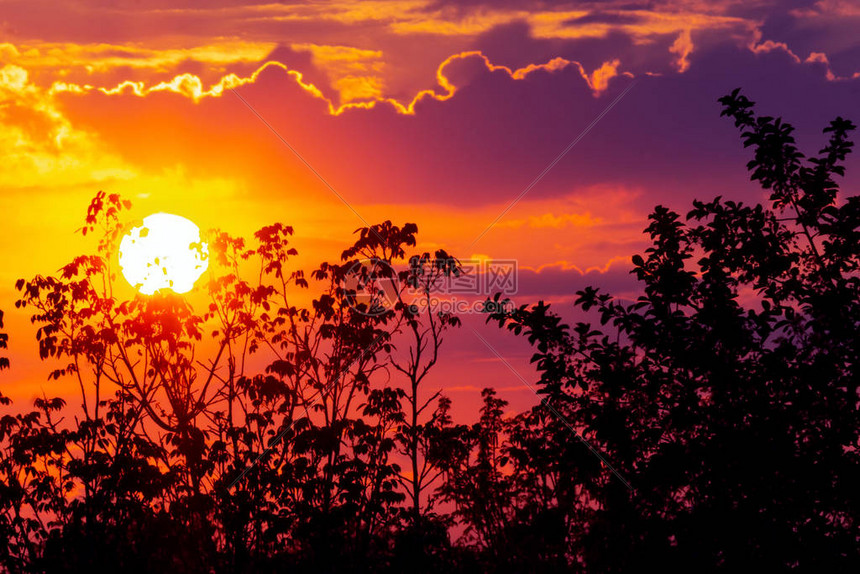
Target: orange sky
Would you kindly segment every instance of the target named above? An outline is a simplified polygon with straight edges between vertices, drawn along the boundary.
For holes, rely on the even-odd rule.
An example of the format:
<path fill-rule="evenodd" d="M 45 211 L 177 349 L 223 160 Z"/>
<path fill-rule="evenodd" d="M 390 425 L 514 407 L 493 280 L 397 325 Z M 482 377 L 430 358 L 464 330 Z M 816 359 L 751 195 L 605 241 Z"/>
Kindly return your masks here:
<path fill-rule="evenodd" d="M 100 189 L 132 199 L 134 219 L 160 210 L 187 216 L 204 229 L 218 227 L 244 236 L 277 219 L 295 227 L 300 264 L 308 270 L 323 259 L 336 259 L 356 227 L 386 219 L 417 222 L 423 249 L 443 247 L 453 254 L 518 260 L 525 286 L 518 303 L 544 298 L 562 303 L 587 283 L 600 283 L 629 295 L 633 286 L 625 274 L 630 256 L 646 247 L 641 234 L 649 208 L 662 201 L 683 211 L 693 197 L 739 194 L 758 199 L 743 170 L 746 157 L 730 124 L 720 120 L 716 98 L 740 85 L 771 114 L 785 114 L 815 151 L 824 122 L 839 114 L 859 120 L 860 8 L 849 0 L 604 2 L 404 0 L 262 3 L 234 0 L 201 3 L 165 0 L 48 2 L 0 0 L 0 235 L 4 264 L 0 270 L 0 305 L 8 314 L 13 370 L 4 374 L 5 394 L 24 402 L 39 394 L 49 368 L 39 364 L 26 314 L 13 309 L 15 279 L 50 273 L 93 245 L 72 232 L 81 225 L 89 199 Z M 466 329 L 455 337 L 437 380 L 455 392 L 477 393 L 482 385 L 493 383 L 521 405 L 533 398 Z M 529 379 L 526 347 L 474 321 Z M 351 210 L 272 133 L 256 114 L 265 119 L 351 205 Z M 576 144 L 556 164 L 551 163 L 575 140 Z M 522 198 L 483 234 L 520 194 Z"/>

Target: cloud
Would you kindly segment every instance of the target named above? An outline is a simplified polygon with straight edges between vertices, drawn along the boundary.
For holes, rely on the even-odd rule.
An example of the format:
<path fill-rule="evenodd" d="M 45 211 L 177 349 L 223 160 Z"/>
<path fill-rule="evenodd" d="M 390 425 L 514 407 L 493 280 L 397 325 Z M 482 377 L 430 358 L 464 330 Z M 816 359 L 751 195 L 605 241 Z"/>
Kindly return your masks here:
<path fill-rule="evenodd" d="M 811 64 L 822 64 L 825 71 L 825 77 L 830 81 L 852 80 L 860 78 L 860 72 L 855 72 L 851 74 L 843 76 L 840 76 L 834 73 L 829 59 L 827 55 L 821 52 L 810 52 L 809 56 L 804 61 L 804 63 Z"/>
<path fill-rule="evenodd" d="M 628 298 L 639 291 L 639 285 L 634 275 L 630 273 L 632 266 L 629 254 L 611 259 L 603 266 L 584 269 L 571 262 L 562 261 L 542 266 L 536 269 L 520 267 L 518 271 L 519 279 L 517 293 L 511 297 L 515 302 L 519 303 L 541 299 L 547 301 L 567 301 L 574 297 L 577 291 L 590 287 L 595 287 L 621 298 Z"/>
<path fill-rule="evenodd" d="M 508 59 L 492 59 L 492 64 L 517 71 L 561 57 L 569 65 L 578 67 L 596 95 L 606 90 L 610 79 L 624 73 L 642 75 L 689 70 L 694 35 L 700 50 L 709 34 L 744 44 L 757 54 L 780 49 L 796 58 L 798 39 L 782 40 L 763 36 L 763 14 L 800 14 L 769 1 L 751 3 L 732 0 L 636 3 L 619 0 L 578 3 L 408 0 L 355 2 L 346 0 L 322 3 L 290 2 L 274 3 L 224 0 L 203 5 L 183 1 L 173 6 L 162 0 L 119 2 L 83 1 L 72 6 L 11 0 L 4 3 L 9 38 L 20 38 L 16 44 L 2 44 L 1 57 L 30 71 L 36 81 L 58 82 L 70 91 L 85 92 L 93 85 L 109 90 L 120 86 L 135 93 L 169 91 L 195 98 L 220 95 L 236 81 L 249 79 L 265 61 L 302 74 L 306 82 L 325 94 L 335 115 L 347 109 L 369 109 L 383 101 L 411 115 L 411 104 L 424 98 L 450 97 L 439 70 L 460 55 L 478 52 L 483 37 L 507 26 L 524 26 L 527 32 L 520 38 L 516 49 L 526 53 L 536 45 L 554 46 L 556 52 L 514 64 Z M 809 9 L 823 20 L 837 14 L 854 14 L 849 2 L 826 0 Z M 279 59 L 270 56 L 287 37 L 297 58 Z M 322 72 L 325 82 L 302 64 L 302 53 L 311 55 L 311 67 Z M 589 40 L 589 50 L 578 55 L 576 48 Z M 853 76 L 855 71 L 834 73 L 834 79 Z M 822 47 L 809 50 L 833 56 Z"/>
<path fill-rule="evenodd" d="M 260 66 L 250 75 L 243 77 L 231 73 L 224 76 L 207 88 L 199 76 L 189 73 L 176 75 L 170 80 L 151 84 L 141 81 L 123 81 L 111 87 L 98 87 L 87 84 L 82 85 L 60 81 L 54 82 L 49 91 L 53 94 L 68 93 L 78 95 L 86 94 L 95 91 L 111 96 L 130 94 L 141 97 L 162 92 L 177 94 L 197 102 L 204 98 L 221 96 L 231 89 L 256 82 L 259 76 L 269 68 L 278 68 L 282 70 L 311 95 L 327 101 L 333 114 L 340 113 L 332 102 L 328 100 L 316 86 L 304 81 L 302 73 L 288 68 L 284 63 L 269 61 Z"/>
<path fill-rule="evenodd" d="M 169 71 L 181 64 L 191 61 L 202 63 L 218 68 L 226 65 L 247 62 L 259 62 L 277 46 L 275 42 L 257 42 L 227 39 L 217 43 L 193 46 L 185 48 L 147 48 L 137 45 L 98 43 L 81 44 L 69 42 L 22 44 L 17 48 L 9 43 L 0 46 L 0 56 L 7 50 L 18 64 L 31 69 L 49 69 L 66 70 L 83 69 L 88 74 L 99 74 L 118 68 L 146 69 L 157 72 Z"/>
<path fill-rule="evenodd" d="M 860 6 L 855 2 L 851 0 L 819 0 L 811 7 L 806 7 L 793 9 L 790 13 L 799 18 L 834 17 L 860 17 Z"/>
<path fill-rule="evenodd" d="M 115 155 L 103 149 L 96 135 L 74 127 L 64 115 L 50 94 L 32 83 L 27 70 L 17 65 L 7 65 L 0 68 L 0 156 L 4 168 L 0 172 L 0 186 L 8 190 L 38 186 L 48 180 L 70 185 L 84 181 L 96 182 L 114 178 L 127 179 L 134 176 L 134 170 Z"/>
<path fill-rule="evenodd" d="M 525 220 L 522 219 L 502 222 L 499 224 L 503 227 L 512 227 L 517 228 L 525 225 L 529 227 L 538 229 L 545 228 L 561 229 L 570 225 L 580 227 L 592 227 L 602 222 L 602 219 L 594 217 L 589 213 L 577 214 L 558 214 L 549 212 L 538 216 L 531 216 Z"/>
<path fill-rule="evenodd" d="M 774 52 L 781 52 L 785 54 L 796 63 L 801 63 L 801 59 L 790 49 L 786 43 L 782 42 L 776 42 L 771 40 L 759 41 L 761 35 L 756 35 L 756 39 L 749 43 L 749 47 L 750 51 L 756 54 L 764 54 Z"/>
<path fill-rule="evenodd" d="M 460 61 L 475 60 L 492 72 L 502 72 L 514 80 L 521 80 L 538 71 L 553 72 L 570 67 L 575 68 L 596 97 L 608 88 L 610 80 L 618 75 L 619 60 L 607 61 L 589 74 L 579 62 L 555 58 L 543 64 L 531 64 L 523 68 L 516 69 L 494 64 L 479 51 L 464 52 L 450 56 L 438 66 L 436 76 L 438 87 L 419 91 L 408 103 L 382 96 L 378 77 L 351 75 L 351 72 L 362 70 L 379 70 L 381 53 L 339 46 L 298 45 L 300 51 L 307 50 L 313 54 L 314 61 L 332 76 L 334 86 L 345 103 L 337 103 L 315 85 L 305 81 L 303 73 L 289 68 L 283 62 L 267 61 L 247 76 L 241 77 L 231 73 L 207 87 L 199 76 L 187 73 L 174 76 L 171 80 L 149 85 L 145 82 L 125 81 L 111 87 L 101 87 L 58 81 L 51 86 L 51 93 L 66 93 L 80 95 L 95 91 L 108 95 L 120 95 L 128 93 L 141 97 L 160 92 L 168 92 L 188 97 L 196 102 L 204 98 L 222 96 L 228 90 L 255 83 L 263 72 L 270 68 L 280 68 L 309 94 L 326 102 L 330 114 L 337 116 L 347 110 L 357 108 L 370 109 L 379 104 L 389 105 L 400 114 L 413 115 L 417 104 L 426 98 L 444 102 L 454 96 L 458 88 L 448 75 L 448 67 Z"/>
<path fill-rule="evenodd" d="M 819 64 L 823 64 L 826 70 L 826 77 L 829 81 L 833 81 L 837 79 L 837 77 L 833 72 L 830 66 L 829 60 L 826 54 L 819 52 L 811 52 L 804 62 L 812 64 L 818 63 Z M 859 75 L 855 73 L 855 77 Z"/>
<path fill-rule="evenodd" d="M 17 48 L 13 44 L 9 43 L 0 43 L 0 60 L 7 60 L 16 59 L 20 57 L 20 53 Z"/>
<path fill-rule="evenodd" d="M 741 17 L 725 15 L 715 11 L 693 5 L 685 9 L 641 9 L 621 7 L 615 10 L 603 10 L 599 18 L 588 19 L 590 12 L 581 10 L 573 11 L 548 11 L 531 15 L 528 19 L 534 35 L 540 38 L 568 38 L 605 37 L 614 31 L 630 36 L 637 44 L 646 45 L 663 36 L 681 33 L 687 30 L 718 30 L 742 33 L 747 33 L 755 28 L 755 22 Z"/>
<path fill-rule="evenodd" d="M 308 43 L 291 45 L 292 49 L 298 52 L 310 52 L 312 64 L 327 75 L 331 86 L 338 92 L 340 104 L 357 100 L 380 100 L 384 98 L 384 80 L 381 75 L 385 64 L 382 51 L 362 49 L 349 46 L 335 46 Z"/>
<path fill-rule="evenodd" d="M 803 59 L 788 46 L 786 42 L 779 42 L 771 40 L 759 41 L 761 36 L 758 32 L 749 45 L 750 51 L 758 55 L 776 52 L 785 54 L 793 62 L 797 64 L 823 64 L 824 76 L 828 81 L 838 81 L 855 79 L 860 78 L 860 72 L 854 72 L 848 75 L 840 76 L 834 73 L 831 67 L 828 55 L 823 52 L 812 51 L 807 58 Z"/>
<path fill-rule="evenodd" d="M 676 54 L 677 58 L 674 63 L 679 73 L 684 73 L 689 69 L 690 65 L 689 56 L 692 54 L 694 47 L 691 36 L 691 32 L 689 29 L 681 32 L 669 50 L 671 53 Z"/>

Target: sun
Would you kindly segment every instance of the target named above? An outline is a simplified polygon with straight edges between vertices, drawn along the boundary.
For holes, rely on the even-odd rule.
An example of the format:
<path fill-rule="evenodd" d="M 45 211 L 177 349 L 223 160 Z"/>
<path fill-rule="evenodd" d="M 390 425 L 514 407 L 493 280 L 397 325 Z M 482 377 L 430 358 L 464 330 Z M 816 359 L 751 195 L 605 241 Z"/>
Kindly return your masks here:
<path fill-rule="evenodd" d="M 123 275 L 128 282 L 142 293 L 149 295 L 163 289 L 169 289 L 177 293 L 186 293 L 192 289 L 195 282 L 208 267 L 208 245 L 201 241 L 199 228 L 191 221 L 183 217 L 166 213 L 155 213 L 144 218 L 142 226 L 132 228 L 123 238 L 120 244 L 118 258 Z"/>

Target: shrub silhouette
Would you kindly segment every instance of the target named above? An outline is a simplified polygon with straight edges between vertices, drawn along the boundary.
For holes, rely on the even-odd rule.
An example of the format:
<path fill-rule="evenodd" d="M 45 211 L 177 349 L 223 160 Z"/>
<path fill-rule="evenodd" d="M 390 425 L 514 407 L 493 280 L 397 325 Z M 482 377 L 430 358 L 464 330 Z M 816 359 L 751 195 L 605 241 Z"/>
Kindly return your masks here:
<path fill-rule="evenodd" d="M 686 217 L 658 205 L 646 230 L 654 245 L 632 259 L 643 295 L 627 305 L 592 287 L 579 292 L 576 304 L 601 323 L 568 325 L 543 302 L 502 312 L 497 294 L 487 318 L 531 342 L 542 403 L 512 418 L 503 415 L 507 404 L 487 388 L 475 424 L 454 424 L 450 399 L 422 388 L 447 332 L 459 319 L 413 303 L 408 292 L 428 301 L 445 278 L 462 272 L 447 252 L 407 254 L 416 244 L 417 226 L 385 223 L 361 229 L 338 263 L 323 263 L 308 276 L 292 266 L 291 228 L 280 223 L 262 228 L 249 242 L 216 230 L 208 236 L 212 260 L 203 313 L 171 293 L 117 300 L 114 256 L 129 203 L 101 192 L 91 201 L 82 233 L 99 235 L 98 252 L 72 260 L 57 276 L 18 281 L 18 306 L 31 310 L 41 357 L 56 366 L 49 378 L 70 381 L 80 389 L 80 406 L 44 395 L 30 411 L 11 410 L 0 419 L 0 534 L 7 543 L 0 564 L 9 572 L 120 570 L 132 572 L 323 572 L 482 571 L 495 572 L 746 571 L 754 568 L 856 571 L 860 564 L 858 421 L 860 293 L 860 198 L 839 196 L 834 177 L 843 175 L 853 124 L 838 117 L 825 131 L 830 142 L 809 160 L 797 150 L 789 123 L 753 114 L 753 103 L 737 91 L 719 100 L 753 154 L 750 177 L 771 193 L 769 206 L 721 200 L 696 201 Z M 313 285 L 317 293 L 307 307 L 296 303 L 296 293 Z"/>

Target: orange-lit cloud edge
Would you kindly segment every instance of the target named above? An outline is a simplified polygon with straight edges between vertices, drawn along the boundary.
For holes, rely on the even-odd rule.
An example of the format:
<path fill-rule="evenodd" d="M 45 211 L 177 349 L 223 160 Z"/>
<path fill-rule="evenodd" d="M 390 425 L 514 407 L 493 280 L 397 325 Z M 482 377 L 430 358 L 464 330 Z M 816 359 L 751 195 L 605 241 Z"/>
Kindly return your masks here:
<path fill-rule="evenodd" d="M 185 73 L 174 76 L 171 80 L 149 85 L 142 81 L 123 81 L 112 87 L 99 87 L 59 81 L 53 83 L 49 91 L 51 95 L 60 93 L 83 94 L 95 91 L 108 95 L 132 94 L 141 97 L 160 92 L 168 92 L 184 96 L 196 102 L 208 97 L 220 97 L 230 90 L 255 82 L 264 71 L 270 68 L 280 68 L 308 94 L 325 102 L 330 115 L 337 116 L 351 109 L 371 109 L 380 104 L 390 105 L 399 114 L 414 115 L 417 104 L 427 97 L 442 102 L 454 97 L 458 89 L 444 72 L 447 67 L 458 60 L 477 59 L 491 72 L 505 72 L 511 79 L 520 80 L 537 71 L 555 72 L 572 66 L 576 69 L 594 95 L 599 96 L 608 88 L 610 80 L 619 75 L 620 59 L 615 59 L 605 62 L 589 74 L 580 62 L 557 57 L 543 64 L 533 64 L 517 69 L 492 63 L 488 57 L 478 50 L 471 50 L 451 55 L 437 67 L 436 80 L 441 93 L 436 88 L 420 90 L 409 102 L 402 102 L 390 97 L 378 96 L 366 101 L 337 103 L 314 84 L 306 81 L 302 72 L 291 69 L 283 62 L 268 60 L 247 76 L 241 77 L 231 72 L 205 90 L 200 77 L 194 74 Z M 621 73 L 633 77 L 630 72 Z"/>
<path fill-rule="evenodd" d="M 398 114 L 415 115 L 418 103 L 427 98 L 442 102 L 454 97 L 458 89 L 445 72 L 449 65 L 460 60 L 477 59 L 489 72 L 503 72 L 514 80 L 521 80 L 538 71 L 555 72 L 571 67 L 577 71 L 596 98 L 608 89 L 610 80 L 618 76 L 635 77 L 631 71 L 620 71 L 621 61 L 617 58 L 605 61 L 589 73 L 579 61 L 556 57 L 542 64 L 531 64 L 517 69 L 494 63 L 480 50 L 468 50 L 448 56 L 436 69 L 437 88 L 419 90 L 408 102 L 378 94 L 362 101 L 349 101 L 338 103 L 315 84 L 305 80 L 303 72 L 292 69 L 285 63 L 273 60 L 266 61 L 246 77 L 230 72 L 205 89 L 203 80 L 197 75 L 189 73 L 177 74 L 170 80 L 147 85 L 144 81 L 123 81 L 111 87 L 97 87 L 93 85 L 55 81 L 47 92 L 52 95 L 67 93 L 81 95 L 97 91 L 109 96 L 130 94 L 141 97 L 160 92 L 174 93 L 198 102 L 204 98 L 221 97 L 227 92 L 247 84 L 254 84 L 263 72 L 270 68 L 280 69 L 296 82 L 306 93 L 325 102 L 329 115 L 338 116 L 351 109 L 372 109 L 381 104 L 390 105 Z M 827 81 L 840 81 L 860 78 L 860 72 L 838 77 L 832 70 L 826 53 L 812 51 L 807 58 L 801 58 L 784 43 L 769 40 L 761 41 L 761 33 L 757 31 L 747 48 L 755 54 L 782 51 L 798 64 L 823 64 Z M 691 65 L 689 60 L 694 48 L 690 30 L 683 30 L 668 51 L 676 56 L 673 65 L 680 74 L 688 71 Z M 335 46 L 333 48 L 352 49 L 348 47 Z M 652 72 L 645 75 L 660 75 Z"/>

